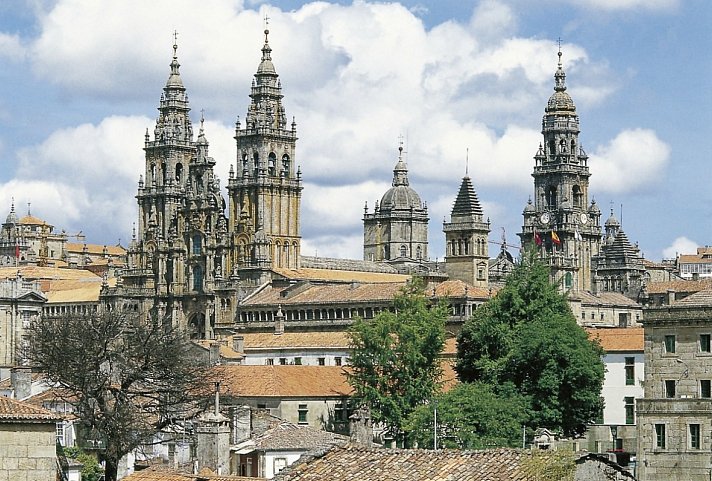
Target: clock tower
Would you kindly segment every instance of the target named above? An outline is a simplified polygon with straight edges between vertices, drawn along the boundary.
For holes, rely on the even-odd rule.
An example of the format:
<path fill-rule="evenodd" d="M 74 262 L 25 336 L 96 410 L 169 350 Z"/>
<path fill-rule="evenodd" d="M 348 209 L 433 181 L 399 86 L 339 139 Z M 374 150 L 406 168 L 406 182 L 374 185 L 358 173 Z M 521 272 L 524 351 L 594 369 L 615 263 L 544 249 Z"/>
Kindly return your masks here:
<path fill-rule="evenodd" d="M 535 250 L 540 258 L 551 268 L 551 279 L 567 291 L 592 290 L 592 257 L 599 253 L 601 233 L 600 222 L 600 212 L 594 200 L 589 204 L 589 170 L 587 164 L 588 158 L 579 142 L 579 120 L 573 100 L 566 91 L 565 76 L 559 51 L 558 68 L 554 76 L 555 82 L 554 92 L 549 99 L 542 122 L 543 142 L 534 156 L 535 164 L 532 175 L 534 179 L 534 198 L 530 199 L 523 212 L 524 223 L 520 237 L 525 251 Z"/>

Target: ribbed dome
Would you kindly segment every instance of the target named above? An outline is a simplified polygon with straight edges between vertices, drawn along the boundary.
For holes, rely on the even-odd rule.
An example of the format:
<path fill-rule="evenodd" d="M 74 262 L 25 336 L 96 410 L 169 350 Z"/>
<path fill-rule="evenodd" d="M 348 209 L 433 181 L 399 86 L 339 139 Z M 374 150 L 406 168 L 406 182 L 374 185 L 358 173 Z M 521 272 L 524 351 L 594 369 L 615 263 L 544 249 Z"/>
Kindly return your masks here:
<path fill-rule="evenodd" d="M 383 196 L 380 203 L 380 210 L 385 210 L 418 209 L 422 209 L 422 202 L 419 196 L 415 190 L 406 185 L 398 185 L 390 188 Z"/>
<path fill-rule="evenodd" d="M 11 207 L 11 210 L 6 219 L 6 223 L 9 224 L 17 224 L 18 222 L 18 218 L 15 211 L 14 206 L 14 202 Z"/>
<path fill-rule="evenodd" d="M 620 227 L 620 223 L 614 215 L 612 211 L 609 217 L 606 221 L 604 225 L 606 226 L 604 227 Z"/>
<path fill-rule="evenodd" d="M 177 45 L 175 44 L 173 45 L 174 51 L 174 55 L 172 61 L 170 65 L 171 69 L 171 72 L 167 81 L 166 88 L 185 89 L 180 76 L 179 69 L 180 65 L 177 59 Z"/>
<path fill-rule="evenodd" d="M 391 188 L 382 196 L 380 204 L 380 211 L 417 209 L 418 210 L 423 208 L 422 202 L 416 191 L 409 186 L 406 163 L 402 160 L 402 153 L 403 149 L 401 145 L 399 148 L 399 157 L 393 171 L 394 175 Z"/>
<path fill-rule="evenodd" d="M 589 206 L 588 212 L 591 214 L 600 214 L 600 209 L 599 209 L 595 200 L 593 200 L 590 207 Z"/>
<path fill-rule="evenodd" d="M 549 98 L 546 110 L 547 113 L 562 112 L 560 111 L 569 112 L 575 112 L 576 108 L 574 103 L 571 97 L 567 92 L 563 91 L 557 91 Z"/>
<path fill-rule="evenodd" d="M 257 75 L 263 74 L 272 75 L 276 75 L 276 70 L 271 60 L 271 48 L 268 43 L 268 38 L 269 30 L 265 30 L 265 43 L 262 50 L 262 59 L 257 71 Z"/>
<path fill-rule="evenodd" d="M 535 212 L 535 208 L 530 198 L 527 203 L 527 204 L 524 209 L 523 213 L 531 213 Z"/>

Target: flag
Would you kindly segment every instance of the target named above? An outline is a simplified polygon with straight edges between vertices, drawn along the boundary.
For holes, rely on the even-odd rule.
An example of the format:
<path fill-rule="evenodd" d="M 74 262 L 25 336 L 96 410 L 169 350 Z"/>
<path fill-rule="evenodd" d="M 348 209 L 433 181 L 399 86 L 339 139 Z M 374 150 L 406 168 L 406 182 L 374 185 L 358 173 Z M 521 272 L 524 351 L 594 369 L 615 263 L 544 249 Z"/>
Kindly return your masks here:
<path fill-rule="evenodd" d="M 539 246 L 542 244 L 542 240 L 541 237 L 538 232 L 534 231 L 534 241 L 537 246 Z"/>
<path fill-rule="evenodd" d="M 555 231 L 552 230 L 551 233 L 551 238 L 553 243 L 560 246 L 561 242 L 558 236 Z"/>

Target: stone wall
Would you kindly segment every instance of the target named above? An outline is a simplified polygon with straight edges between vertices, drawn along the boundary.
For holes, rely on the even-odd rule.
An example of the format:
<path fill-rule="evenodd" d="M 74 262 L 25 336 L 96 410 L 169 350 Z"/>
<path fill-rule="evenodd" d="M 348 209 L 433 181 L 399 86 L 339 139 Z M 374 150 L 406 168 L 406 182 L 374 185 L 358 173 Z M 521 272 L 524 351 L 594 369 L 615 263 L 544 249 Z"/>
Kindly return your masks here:
<path fill-rule="evenodd" d="M 0 481 L 52 481 L 56 479 L 55 422 L 45 422 L 43 423 L 0 423 Z"/>

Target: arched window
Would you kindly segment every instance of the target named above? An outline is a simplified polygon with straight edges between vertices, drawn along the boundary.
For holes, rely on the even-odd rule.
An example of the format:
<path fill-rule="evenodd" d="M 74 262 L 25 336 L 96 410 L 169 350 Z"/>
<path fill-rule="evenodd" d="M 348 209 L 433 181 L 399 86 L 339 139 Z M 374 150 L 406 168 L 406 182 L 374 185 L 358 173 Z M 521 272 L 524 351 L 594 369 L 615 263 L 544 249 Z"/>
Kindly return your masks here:
<path fill-rule="evenodd" d="M 176 164 L 176 168 L 175 177 L 176 181 L 180 182 L 182 180 L 183 168 L 182 164 L 181 163 L 177 163 L 179 164 Z"/>
<path fill-rule="evenodd" d="M 259 173 L 259 153 L 254 151 L 253 156 L 253 157 L 254 176 L 257 177 Z"/>
<path fill-rule="evenodd" d="M 162 162 L 161 165 L 162 182 L 165 186 L 167 173 L 166 169 L 166 165 L 165 162 Z"/>
<path fill-rule="evenodd" d="M 421 259 L 422 257 L 422 250 L 421 246 L 417 246 L 416 249 L 416 257 L 417 259 Z"/>
<path fill-rule="evenodd" d="M 289 155 L 285 154 L 282 157 L 282 174 L 284 177 L 288 177 L 290 172 L 290 159 Z"/>
<path fill-rule="evenodd" d="M 156 178 L 156 165 L 153 163 L 151 163 L 150 166 L 150 175 L 149 184 L 151 183 L 155 183 L 157 179 Z"/>
<path fill-rule="evenodd" d="M 202 240 L 201 235 L 197 234 L 193 236 L 192 243 L 192 253 L 195 255 L 200 255 L 202 250 Z"/>
<path fill-rule="evenodd" d="M 401 245 L 400 248 L 400 256 L 402 257 L 406 257 L 407 255 L 407 248 L 405 245 Z"/>
<path fill-rule="evenodd" d="M 564 285 L 565 289 L 571 289 L 572 285 L 572 278 L 573 280 L 572 274 L 571 272 L 567 272 L 565 275 L 564 280 Z"/>
<path fill-rule="evenodd" d="M 203 270 L 201 265 L 195 265 L 193 269 L 193 290 L 198 291 L 202 291 L 203 279 Z"/>
<path fill-rule="evenodd" d="M 573 198 L 573 202 L 575 207 L 583 207 L 583 194 L 581 189 L 579 185 L 574 185 L 572 189 Z"/>
<path fill-rule="evenodd" d="M 276 175 L 276 156 L 274 152 L 270 152 L 269 156 L 268 157 L 268 173 L 271 177 Z"/>
<path fill-rule="evenodd" d="M 556 208 L 557 206 L 557 191 L 556 187 L 552 186 L 547 189 L 546 196 L 546 201 L 549 208 Z"/>

